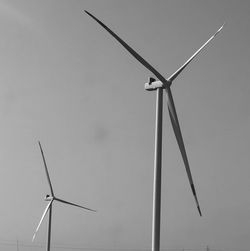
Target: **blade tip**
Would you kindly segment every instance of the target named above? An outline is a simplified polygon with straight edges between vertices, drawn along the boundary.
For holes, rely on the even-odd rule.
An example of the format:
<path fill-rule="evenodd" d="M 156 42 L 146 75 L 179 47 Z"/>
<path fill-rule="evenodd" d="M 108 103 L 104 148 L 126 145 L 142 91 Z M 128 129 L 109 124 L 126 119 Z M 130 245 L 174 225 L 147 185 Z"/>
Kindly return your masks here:
<path fill-rule="evenodd" d="M 97 210 L 89 208 L 83 207 L 82 208 L 88 211 L 95 212 L 97 212 Z"/>
<path fill-rule="evenodd" d="M 86 210 L 93 212 L 97 212 L 98 211 L 90 208 L 83 208 Z"/>
<path fill-rule="evenodd" d="M 202 215 L 200 207 L 199 206 L 197 207 L 199 212 L 200 217 L 202 217 Z"/>
<path fill-rule="evenodd" d="M 217 35 L 220 31 L 221 33 L 221 31 L 223 28 L 226 22 L 225 21 L 221 27 L 220 27 L 216 33 Z"/>
<path fill-rule="evenodd" d="M 86 10 L 83 11 L 90 16 L 91 16 L 91 13 Z"/>
<path fill-rule="evenodd" d="M 42 146 L 40 141 L 38 139 L 38 143 L 40 150 L 41 152 L 42 150 Z"/>

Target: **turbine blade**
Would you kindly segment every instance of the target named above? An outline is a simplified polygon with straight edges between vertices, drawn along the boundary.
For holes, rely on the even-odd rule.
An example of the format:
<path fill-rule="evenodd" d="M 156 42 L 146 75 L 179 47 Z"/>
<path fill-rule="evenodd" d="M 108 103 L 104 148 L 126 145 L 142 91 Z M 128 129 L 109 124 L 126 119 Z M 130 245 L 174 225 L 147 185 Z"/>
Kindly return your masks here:
<path fill-rule="evenodd" d="M 51 195 L 54 196 L 53 190 L 51 182 L 49 175 L 47 166 L 43 151 L 40 141 L 38 141 L 39 145 L 43 160 L 44 165 L 47 178 L 50 188 L 51 192 Z"/>
<path fill-rule="evenodd" d="M 152 66 L 144 59 L 133 49 L 124 41 L 116 34 L 111 30 L 107 26 L 94 16 L 92 14 L 85 10 L 86 13 L 90 16 L 97 22 L 107 31 L 128 51 L 131 54 L 143 65 L 150 71 L 161 81 L 166 84 L 168 84 L 165 78 Z"/>
<path fill-rule="evenodd" d="M 97 211 L 86 207 L 85 207 L 72 203 L 61 199 L 55 198 L 54 199 L 56 200 L 63 203 L 74 206 L 87 210 L 95 212 Z"/>
<path fill-rule="evenodd" d="M 168 97 L 168 108 L 170 116 L 171 122 L 176 138 L 178 144 L 183 160 L 186 170 L 186 171 L 189 181 L 193 195 L 195 199 L 196 205 L 199 212 L 200 216 L 202 216 L 198 200 L 192 177 L 186 152 L 183 139 L 182 136 L 176 111 L 172 94 L 170 88 L 167 89 L 169 90 L 166 90 Z"/>
<path fill-rule="evenodd" d="M 202 49 L 206 47 L 206 45 L 208 45 L 210 41 L 214 39 L 214 38 L 222 29 L 224 25 L 224 23 L 216 32 L 213 36 L 212 36 L 197 50 L 183 65 L 175 72 L 168 78 L 168 81 L 172 82 L 186 67 L 202 50 Z"/>
<path fill-rule="evenodd" d="M 46 214 L 50 208 L 51 205 L 53 201 L 52 199 L 48 204 L 44 211 L 44 212 L 38 225 L 33 236 L 32 241 L 33 242 L 35 238 L 36 234 L 37 233 L 44 218 Z"/>

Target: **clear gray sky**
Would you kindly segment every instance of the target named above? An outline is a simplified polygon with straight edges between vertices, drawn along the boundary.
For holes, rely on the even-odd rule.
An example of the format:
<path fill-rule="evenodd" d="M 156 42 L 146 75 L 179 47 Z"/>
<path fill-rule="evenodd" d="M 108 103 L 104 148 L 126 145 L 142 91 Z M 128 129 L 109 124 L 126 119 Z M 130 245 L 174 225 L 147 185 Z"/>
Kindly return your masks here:
<path fill-rule="evenodd" d="M 144 91 L 144 84 L 152 74 L 127 53 L 110 35 L 84 13 L 84 9 L 89 10 L 116 32 L 165 76 L 169 76 L 226 21 L 226 25 L 223 30 L 206 49 L 179 77 L 173 84 L 172 89 L 196 188 L 204 216 L 200 218 L 196 209 L 166 107 L 164 113 L 162 207 L 162 248 L 194 248 L 209 245 L 216 248 L 247 249 L 250 245 L 250 136 L 249 132 L 250 124 L 250 70 L 250 2 L 241 0 L 181 0 L 156 1 L 142 0 L 129 1 L 109 0 L 74 1 L 58 0 L 0 0 L 0 168 L 0 240 L 18 240 L 29 243 L 46 204 L 43 199 L 49 190 L 37 141 L 42 143 L 56 196 L 99 210 L 96 214 L 55 203 L 53 212 L 52 243 L 95 248 L 130 249 L 149 249 L 151 245 L 151 228 L 155 103 L 155 93 Z M 38 233 L 35 243 L 46 243 L 46 221 Z M 0 245 L 1 250 L 8 250 Z"/>

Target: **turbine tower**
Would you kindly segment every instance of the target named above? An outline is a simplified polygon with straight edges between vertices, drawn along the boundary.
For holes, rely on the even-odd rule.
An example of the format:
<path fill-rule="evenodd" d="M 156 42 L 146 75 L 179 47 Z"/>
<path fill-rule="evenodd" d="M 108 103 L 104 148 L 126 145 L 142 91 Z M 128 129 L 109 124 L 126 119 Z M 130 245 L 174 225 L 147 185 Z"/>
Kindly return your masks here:
<path fill-rule="evenodd" d="M 47 165 L 45 159 L 42 147 L 39 141 L 39 146 L 42 156 L 44 165 L 48 183 L 50 188 L 51 195 L 46 195 L 45 197 L 45 201 L 48 201 L 48 203 L 43 213 L 40 221 L 37 227 L 33 236 L 32 241 L 34 241 L 35 237 L 46 214 L 49 213 L 48 226 L 47 245 L 47 251 L 50 251 L 51 235 L 51 230 L 52 212 L 52 206 L 54 201 L 57 201 L 66 204 L 74 206 L 87 210 L 91 211 L 96 212 L 96 211 L 89 208 L 78 205 L 55 197 L 52 186 L 48 171 Z"/>
<path fill-rule="evenodd" d="M 145 89 L 149 91 L 156 91 L 156 114 L 155 137 L 154 171 L 153 200 L 153 208 L 152 231 L 152 251 L 159 251 L 160 247 L 160 226 L 161 204 L 161 177 L 162 155 L 162 122 L 163 100 L 163 89 L 165 89 L 168 100 L 167 103 L 171 122 L 174 132 L 183 160 L 193 196 L 200 216 L 202 215 L 196 192 L 190 169 L 189 164 L 181 131 L 175 107 L 174 101 L 171 90 L 172 83 L 185 68 L 222 29 L 224 24 L 218 29 L 216 33 L 207 40 L 185 63 L 167 79 L 162 75 L 133 49 L 114 32 L 92 14 L 85 10 L 85 12 L 103 27 L 108 32 L 134 57 L 152 73 L 158 79 L 157 81 L 151 77 L 148 83 L 145 84 Z"/>

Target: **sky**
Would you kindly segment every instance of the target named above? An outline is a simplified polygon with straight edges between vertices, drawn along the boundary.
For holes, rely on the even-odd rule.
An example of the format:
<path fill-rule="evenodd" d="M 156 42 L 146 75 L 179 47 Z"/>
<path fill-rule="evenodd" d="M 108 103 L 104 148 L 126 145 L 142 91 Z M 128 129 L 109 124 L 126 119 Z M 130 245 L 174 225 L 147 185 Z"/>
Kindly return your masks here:
<path fill-rule="evenodd" d="M 204 217 L 199 217 L 190 189 L 184 166 L 172 129 L 164 97 L 161 236 L 161 248 L 204 250 L 207 245 L 214 250 L 247 250 L 250 245 L 250 166 L 250 133 L 250 86 L 249 82 L 250 52 L 250 2 L 246 0 L 155 0 L 136 0 L 132 1 L 110 0 L 43 0 L 0 0 L 0 173 L 0 250 L 16 250 L 16 247 L 3 244 L 17 241 L 26 245 L 45 245 L 46 241 L 47 217 L 43 223 L 33 244 L 31 240 L 46 204 L 44 197 L 49 191 L 38 143 L 42 144 L 55 194 L 60 198 L 95 209 L 97 214 L 54 202 L 52 225 L 52 246 L 84 247 L 93 250 L 150 250 L 151 242 L 155 110 L 155 93 L 144 91 L 144 85 L 153 75 L 137 61 L 101 27 L 92 19 L 84 13 L 85 9 L 95 15 L 118 34 L 163 75 L 167 78 L 182 64 L 226 21 L 224 29 L 210 44 L 182 73 L 171 86 L 194 181 Z"/>

